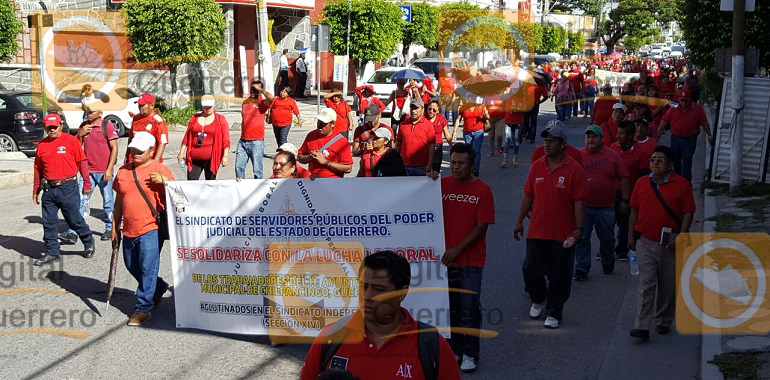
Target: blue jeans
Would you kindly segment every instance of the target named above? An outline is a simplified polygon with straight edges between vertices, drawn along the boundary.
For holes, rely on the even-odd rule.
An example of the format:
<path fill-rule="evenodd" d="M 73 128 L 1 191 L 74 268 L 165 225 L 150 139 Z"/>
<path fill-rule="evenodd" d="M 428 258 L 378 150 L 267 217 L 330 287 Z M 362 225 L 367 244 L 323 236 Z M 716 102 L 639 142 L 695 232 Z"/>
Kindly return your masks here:
<path fill-rule="evenodd" d="M 692 178 L 692 168 L 693 158 L 697 144 L 697 136 L 687 138 L 683 138 L 672 135 L 671 138 L 671 147 L 675 154 L 674 161 L 674 170 L 687 180 L 691 182 Z"/>
<path fill-rule="evenodd" d="M 123 243 L 123 254 L 124 262 L 129 272 L 138 282 L 138 287 L 136 292 L 137 298 L 137 302 L 135 308 L 135 312 L 150 313 L 154 306 L 153 299 L 158 283 L 165 283 L 162 279 L 158 277 L 160 257 L 160 253 L 163 243 L 159 238 L 158 230 L 152 230 L 138 237 L 132 238 L 124 236 Z"/>
<path fill-rule="evenodd" d="M 236 177 L 243 179 L 245 178 L 245 172 L 249 159 L 252 163 L 253 173 L 255 179 L 259 179 L 263 178 L 263 167 L 262 163 L 265 147 L 265 143 L 263 140 L 249 141 L 239 140 L 237 147 L 235 169 Z"/>
<path fill-rule="evenodd" d="M 590 116 L 593 112 L 595 102 L 595 98 L 593 97 L 587 97 L 583 98 L 589 100 L 583 100 L 581 105 L 583 112 L 584 112 Z"/>
<path fill-rule="evenodd" d="M 102 181 L 104 174 L 102 173 L 90 173 L 90 179 L 92 183 L 92 189 L 98 187 L 103 199 L 103 210 L 105 214 L 105 233 L 112 231 L 112 218 L 114 206 L 114 193 L 112 186 L 114 180 L 114 176 L 107 182 Z M 93 191 L 87 195 L 82 194 L 82 189 L 84 185 L 82 177 L 78 177 L 78 183 L 81 195 L 80 210 L 81 214 L 84 218 L 88 210 L 87 210 Z M 73 229 L 69 229 L 67 234 L 73 234 L 77 233 Z"/>
<path fill-rule="evenodd" d="M 58 187 L 49 189 L 43 192 L 40 198 L 40 202 L 42 207 L 42 222 L 44 229 L 44 240 L 47 254 L 51 256 L 58 256 L 60 253 L 60 248 L 58 236 L 58 228 L 59 224 L 58 213 L 60 209 L 66 222 L 80 238 L 84 245 L 88 245 L 93 244 L 93 238 L 89 227 L 80 212 L 80 192 L 77 182 L 73 181 Z"/>
<path fill-rule="evenodd" d="M 480 295 L 483 273 L 483 267 L 449 267 L 447 271 L 449 291 L 450 313 L 450 327 L 468 328 L 477 330 L 481 328 L 482 320 L 482 309 L 480 299 Z M 463 334 L 452 332 L 449 342 L 455 355 L 466 355 L 475 359 L 479 359 L 480 340 L 478 336 Z M 450 289 L 460 289 L 472 291 L 476 293 L 459 293 Z"/>
<path fill-rule="evenodd" d="M 571 109 L 571 105 L 569 104 L 563 104 L 559 105 L 556 105 L 557 119 L 564 122 L 569 115 Z"/>
<path fill-rule="evenodd" d="M 578 117 L 579 113 L 579 105 L 580 101 L 578 101 L 584 97 L 580 94 L 576 94 L 576 98 L 570 105 L 572 110 L 572 114 L 574 117 Z M 569 111 L 568 114 L 569 116 Z"/>
<path fill-rule="evenodd" d="M 504 140 L 504 152 L 506 156 L 509 154 L 510 148 L 512 145 L 514 150 L 514 155 L 518 155 L 520 146 L 522 139 L 522 133 L 524 126 L 517 124 L 515 125 L 506 125 L 505 129 Z"/>
<path fill-rule="evenodd" d="M 451 127 L 456 119 L 457 119 L 459 115 L 459 111 L 441 110 L 441 114 L 446 118 L 449 126 Z"/>
<path fill-rule="evenodd" d="M 283 127 L 279 126 L 273 126 L 273 129 L 277 144 L 277 148 L 284 144 L 288 142 L 288 136 L 291 126 L 287 126 Z"/>
<path fill-rule="evenodd" d="M 600 208 L 586 207 L 584 215 L 583 235 L 581 241 L 576 245 L 575 254 L 575 272 L 585 274 L 590 272 L 592 258 L 591 247 L 591 238 L 594 227 L 600 243 L 599 251 L 603 268 L 614 268 L 614 257 L 615 239 L 614 235 L 615 219 L 615 211 L 613 207 L 607 208 Z"/>
<path fill-rule="evenodd" d="M 405 167 L 406 175 L 409 176 L 424 176 L 426 175 L 425 168 L 424 166 L 407 166 Z"/>
<path fill-rule="evenodd" d="M 476 171 L 480 171 L 481 153 L 483 143 L 484 131 L 468 132 L 464 132 L 463 135 L 464 143 L 472 145 L 476 156 L 474 166 Z"/>

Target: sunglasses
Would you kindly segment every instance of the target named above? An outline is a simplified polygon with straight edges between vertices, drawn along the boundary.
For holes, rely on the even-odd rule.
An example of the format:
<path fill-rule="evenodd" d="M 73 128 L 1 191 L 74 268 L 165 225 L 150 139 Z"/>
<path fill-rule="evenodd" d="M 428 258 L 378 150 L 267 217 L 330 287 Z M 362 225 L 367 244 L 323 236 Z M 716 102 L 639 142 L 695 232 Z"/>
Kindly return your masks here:
<path fill-rule="evenodd" d="M 665 159 L 661 158 L 650 158 L 649 161 L 651 163 L 659 164 L 663 164 L 665 161 Z"/>

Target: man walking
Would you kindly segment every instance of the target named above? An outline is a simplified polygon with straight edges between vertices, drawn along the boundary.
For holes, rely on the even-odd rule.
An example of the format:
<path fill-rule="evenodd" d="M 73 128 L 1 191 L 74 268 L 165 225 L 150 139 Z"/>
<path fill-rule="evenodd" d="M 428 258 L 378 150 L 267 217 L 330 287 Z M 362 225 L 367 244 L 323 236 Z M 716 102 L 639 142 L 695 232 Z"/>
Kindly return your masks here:
<path fill-rule="evenodd" d="M 283 49 L 282 55 L 279 60 L 279 69 L 280 83 L 278 88 L 284 88 L 290 86 L 289 81 L 289 72 L 290 68 L 288 60 L 288 49 Z"/>
<path fill-rule="evenodd" d="M 434 127 L 424 116 L 424 103 L 420 98 L 411 99 L 410 108 L 410 116 L 405 121 L 400 124 L 397 136 L 395 149 L 401 154 L 406 170 L 407 176 L 423 176 L 432 171 L 432 166 L 436 136 Z"/>
<path fill-rule="evenodd" d="M 531 211 L 531 220 L 527 236 L 525 261 L 522 267 L 525 287 L 532 301 L 529 317 L 536 318 L 541 316 L 544 310 L 547 317 L 544 324 L 545 328 L 558 328 L 562 320 L 563 307 L 570 295 L 574 255 L 574 243 L 581 238 L 584 221 L 584 213 L 583 200 L 585 196 L 586 180 L 583 168 L 566 153 L 567 138 L 566 131 L 561 127 L 549 127 L 540 134 L 544 139 L 545 156 L 532 164 L 526 184 L 517 222 L 514 231 L 514 238 L 519 241 L 524 232 L 523 220 Z"/>
<path fill-rule="evenodd" d="M 247 164 L 251 159 L 254 178 L 259 179 L 263 178 L 263 167 L 262 162 L 265 146 L 264 140 L 265 136 L 265 116 L 273 100 L 274 96 L 262 88 L 262 82 L 257 79 L 253 79 L 251 85 L 251 90 L 248 98 L 243 101 L 241 114 L 242 118 L 241 138 L 238 143 L 236 154 L 236 162 L 235 166 L 236 180 L 240 180 L 245 178 L 245 172 Z"/>
<path fill-rule="evenodd" d="M 584 221 L 582 228 L 582 238 L 575 248 L 575 271 L 573 279 L 577 281 L 586 280 L 591 267 L 591 237 L 594 227 L 600 243 L 599 252 L 604 275 L 614 272 L 614 257 L 615 195 L 615 184 L 619 181 L 624 200 L 628 201 L 629 197 L 628 188 L 628 173 L 619 155 L 611 149 L 605 147 L 603 143 L 603 130 L 598 126 L 592 125 L 586 128 L 585 137 L 585 148 L 581 150 L 586 180 L 586 191 Z"/>
<path fill-rule="evenodd" d="M 56 114 L 49 114 L 44 119 L 44 126 L 48 135 L 38 145 L 34 166 L 34 177 L 33 200 L 36 205 L 42 205 L 42 219 L 46 252 L 41 258 L 35 261 L 33 265 L 40 266 L 58 260 L 60 255 L 60 248 L 57 233 L 59 223 L 58 212 L 61 210 L 67 224 L 77 233 L 84 245 L 84 257 L 89 258 L 93 257 L 95 251 L 94 242 L 91 231 L 79 211 L 80 197 L 77 181 L 77 176 L 79 172 L 84 182 L 82 194 L 87 195 L 91 193 L 92 189 L 88 166 L 85 155 L 78 139 L 68 134 L 62 134 L 61 118 Z"/>
<path fill-rule="evenodd" d="M 664 116 L 658 128 L 659 136 L 667 129 L 671 128 L 671 148 L 674 153 L 673 164 L 674 170 L 688 181 L 692 181 L 692 163 L 697 143 L 697 138 L 702 128 L 707 137 L 710 145 L 714 145 L 714 137 L 711 132 L 707 118 L 701 105 L 692 102 L 690 89 L 681 90 L 680 101 L 677 107 L 673 107 L 668 110 Z"/>
<path fill-rule="evenodd" d="M 153 135 L 155 139 L 154 154 L 153 159 L 158 162 L 163 163 L 162 155 L 165 151 L 165 147 L 168 142 L 168 128 L 166 122 L 160 115 L 155 107 L 155 98 L 151 95 L 146 93 L 141 95 L 137 102 L 140 112 L 139 114 L 134 116 L 131 130 L 129 134 L 128 144 L 130 144 L 135 134 L 139 132 L 147 132 Z M 124 163 L 128 163 L 132 157 L 127 150 Z"/>
<path fill-rule="evenodd" d="M 295 62 L 298 74 L 297 82 L 296 87 L 295 94 L 295 98 L 300 99 L 306 98 L 305 93 L 306 86 L 307 82 L 307 67 L 305 59 L 305 54 L 303 51 Z"/>
<path fill-rule="evenodd" d="M 114 194 L 112 188 L 114 169 L 118 155 L 118 137 L 114 124 L 102 119 L 102 111 L 86 110 L 87 121 L 83 122 L 78 130 L 77 137 L 82 144 L 88 166 L 90 179 L 93 185 L 98 186 L 103 199 L 105 230 L 101 237 L 102 241 L 110 240 L 112 225 L 112 216 L 114 201 Z M 75 244 L 79 235 L 71 229 L 59 236 L 61 242 L 67 244 Z M 85 200 L 80 203 L 80 213 L 84 218 L 88 213 L 87 207 L 93 192 L 83 196 Z M 81 179 L 79 184 L 82 189 Z"/>
<path fill-rule="evenodd" d="M 450 165 L 451 175 L 442 179 L 442 198 L 444 214 L 445 245 L 446 250 L 441 259 L 443 264 L 448 266 L 447 273 L 450 291 L 450 323 L 453 328 L 480 329 L 482 320 L 480 298 L 483 267 L 486 259 L 486 233 L 489 225 L 495 222 L 493 194 L 490 187 L 480 179 L 472 175 L 475 159 L 475 152 L 471 144 L 459 143 L 452 146 L 450 153 Z M 479 361 L 480 338 L 478 336 L 452 332 L 450 343 L 456 357 L 462 360 L 460 368 L 463 372 L 471 372 L 475 370 Z M 459 292 L 454 289 L 470 291 L 470 293 Z"/>
<path fill-rule="evenodd" d="M 308 164 L 308 168 L 311 172 L 311 178 L 342 178 L 347 173 L 351 173 L 353 161 L 350 146 L 346 138 L 335 132 L 335 122 L 338 114 L 332 108 L 323 108 L 317 118 L 317 129 L 308 133 L 298 152 L 298 161 L 303 164 Z"/>
<path fill-rule="evenodd" d="M 634 140 L 634 136 L 638 133 L 634 123 L 630 121 L 624 121 L 620 123 L 618 135 L 618 141 L 609 148 L 617 153 L 620 157 L 625 167 L 629 174 L 628 181 L 628 190 L 627 195 L 623 195 L 622 187 L 618 184 L 615 200 L 615 218 L 618 228 L 615 252 L 619 261 L 628 261 L 628 224 L 630 213 L 630 194 L 632 194 L 636 183 L 639 178 L 649 173 L 649 158 L 652 152 L 647 150 L 639 143 Z"/>

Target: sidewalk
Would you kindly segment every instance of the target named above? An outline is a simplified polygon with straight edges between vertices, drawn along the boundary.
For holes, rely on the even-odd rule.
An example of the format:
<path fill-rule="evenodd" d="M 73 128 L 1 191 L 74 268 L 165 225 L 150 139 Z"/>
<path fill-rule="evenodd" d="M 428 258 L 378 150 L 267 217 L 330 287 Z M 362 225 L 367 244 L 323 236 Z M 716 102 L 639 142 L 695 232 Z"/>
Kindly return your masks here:
<path fill-rule="evenodd" d="M 27 157 L 27 155 L 21 152 L 0 152 L 0 189 L 9 187 L 31 185 L 34 179 L 33 167 L 34 163 L 34 157 Z"/>

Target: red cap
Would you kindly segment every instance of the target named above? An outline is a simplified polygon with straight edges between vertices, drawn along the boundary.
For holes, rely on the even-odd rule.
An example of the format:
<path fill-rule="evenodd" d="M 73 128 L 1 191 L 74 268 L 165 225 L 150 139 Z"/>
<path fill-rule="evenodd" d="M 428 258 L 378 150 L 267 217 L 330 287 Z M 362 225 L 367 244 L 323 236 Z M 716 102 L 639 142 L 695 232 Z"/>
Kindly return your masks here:
<path fill-rule="evenodd" d="M 680 100 L 691 100 L 691 90 L 686 88 L 680 91 Z"/>
<path fill-rule="evenodd" d="M 155 103 L 155 99 L 152 95 L 148 94 L 144 93 L 146 94 L 142 94 L 138 100 L 138 106 L 142 106 L 146 104 L 153 104 Z"/>
<path fill-rule="evenodd" d="M 57 127 L 61 125 L 61 119 L 59 115 L 54 113 L 52 114 L 48 114 L 44 119 L 44 125 L 45 127 L 52 126 L 57 126 Z"/>
<path fill-rule="evenodd" d="M 375 93 L 374 87 L 370 85 L 365 85 L 364 88 L 364 90 L 368 90 L 372 92 L 373 93 Z"/>

